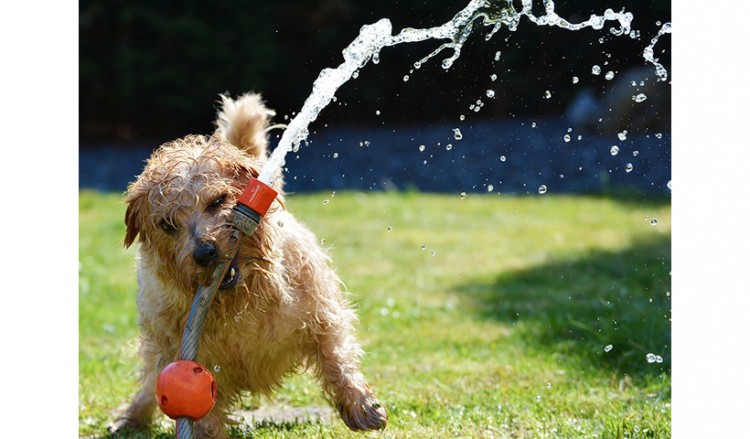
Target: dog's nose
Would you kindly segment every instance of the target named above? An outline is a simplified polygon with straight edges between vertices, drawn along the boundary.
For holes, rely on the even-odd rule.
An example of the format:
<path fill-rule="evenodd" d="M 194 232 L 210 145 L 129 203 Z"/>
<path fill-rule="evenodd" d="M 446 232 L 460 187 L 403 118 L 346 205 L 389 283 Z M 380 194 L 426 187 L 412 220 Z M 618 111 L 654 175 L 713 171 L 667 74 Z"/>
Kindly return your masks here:
<path fill-rule="evenodd" d="M 196 263 L 201 266 L 207 266 L 216 260 L 218 252 L 216 246 L 213 242 L 200 242 L 196 247 L 193 253 L 193 258 Z"/>

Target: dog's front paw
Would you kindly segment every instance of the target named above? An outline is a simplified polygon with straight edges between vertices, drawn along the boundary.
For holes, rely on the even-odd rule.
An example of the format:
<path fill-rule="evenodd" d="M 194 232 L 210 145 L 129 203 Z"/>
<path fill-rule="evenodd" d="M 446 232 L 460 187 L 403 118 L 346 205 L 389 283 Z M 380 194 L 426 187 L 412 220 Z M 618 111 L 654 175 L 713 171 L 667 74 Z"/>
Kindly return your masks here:
<path fill-rule="evenodd" d="M 114 420 L 108 428 L 107 427 L 107 432 L 112 435 L 117 435 L 128 432 L 145 429 L 147 426 L 140 423 L 135 420 L 130 418 L 126 416 L 121 416 Z"/>
<path fill-rule="evenodd" d="M 385 406 L 377 401 L 377 399 L 372 393 L 368 392 L 359 398 L 354 398 L 347 403 L 339 402 L 338 407 L 341 416 L 344 422 L 350 429 L 355 431 L 366 430 L 377 430 L 384 429 L 387 424 L 387 415 Z"/>

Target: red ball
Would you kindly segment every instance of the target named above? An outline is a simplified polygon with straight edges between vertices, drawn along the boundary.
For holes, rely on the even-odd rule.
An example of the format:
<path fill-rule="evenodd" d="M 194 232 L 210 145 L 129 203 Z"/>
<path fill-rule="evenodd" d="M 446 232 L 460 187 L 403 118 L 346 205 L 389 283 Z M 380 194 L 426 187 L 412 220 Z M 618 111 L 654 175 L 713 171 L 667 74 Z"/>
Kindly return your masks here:
<path fill-rule="evenodd" d="M 194 361 L 180 360 L 166 366 L 158 376 L 156 384 L 156 396 L 157 402 L 164 413 L 171 418 L 186 417 L 194 421 L 201 419 L 212 409 L 216 401 L 217 389 L 216 383 L 210 372 L 203 366 Z"/>

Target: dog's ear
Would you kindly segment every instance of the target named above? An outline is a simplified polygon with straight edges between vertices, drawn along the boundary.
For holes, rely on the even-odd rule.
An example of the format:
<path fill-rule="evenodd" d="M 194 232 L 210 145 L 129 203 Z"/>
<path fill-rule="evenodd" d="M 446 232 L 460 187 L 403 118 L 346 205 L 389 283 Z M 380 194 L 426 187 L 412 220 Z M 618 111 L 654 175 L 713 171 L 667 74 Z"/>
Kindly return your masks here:
<path fill-rule="evenodd" d="M 127 207 L 125 215 L 126 234 L 124 240 L 124 246 L 127 248 L 131 246 L 141 229 L 141 210 L 143 209 L 145 201 L 145 192 L 139 191 L 134 183 L 128 190 L 128 194 L 126 199 Z"/>
<path fill-rule="evenodd" d="M 266 129 L 270 119 L 276 113 L 265 106 L 260 95 L 253 93 L 247 93 L 235 100 L 225 95 L 220 95 L 222 107 L 218 114 L 216 122 L 218 132 L 233 145 L 252 156 L 265 159 L 267 157 L 268 141 Z"/>

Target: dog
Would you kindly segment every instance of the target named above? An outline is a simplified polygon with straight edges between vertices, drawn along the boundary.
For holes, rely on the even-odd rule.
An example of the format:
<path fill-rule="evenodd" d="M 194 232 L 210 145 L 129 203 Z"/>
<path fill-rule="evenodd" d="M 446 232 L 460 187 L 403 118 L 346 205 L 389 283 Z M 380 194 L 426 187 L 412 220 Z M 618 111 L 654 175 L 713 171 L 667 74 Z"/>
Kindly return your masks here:
<path fill-rule="evenodd" d="M 220 372 L 213 374 L 219 391 L 213 410 L 195 424 L 195 437 L 209 438 L 226 437 L 230 411 L 244 392 L 269 396 L 282 385 L 284 378 L 295 371 L 310 370 L 320 381 L 324 394 L 339 412 L 345 424 L 352 430 L 375 430 L 387 427 L 386 407 L 380 404 L 360 370 L 361 346 L 355 336 L 356 314 L 342 293 L 342 282 L 330 266 L 330 259 L 314 235 L 286 209 L 279 170 L 273 187 L 279 194 L 253 235 L 244 238 L 210 307 L 200 340 L 196 361 L 208 367 L 220 366 Z M 137 264 L 139 325 L 141 336 L 140 354 L 143 360 L 142 387 L 124 413 L 115 422 L 110 431 L 147 428 L 156 409 L 155 385 L 159 371 L 178 358 L 182 335 L 196 289 L 210 284 L 215 266 L 223 261 L 233 242 L 232 207 L 251 177 L 257 177 L 268 156 L 268 127 L 273 114 L 258 94 L 249 93 L 235 99 L 222 95 L 215 130 L 211 136 L 191 135 L 162 145 L 148 160 L 141 175 L 127 188 L 124 247 L 138 241 Z"/>

